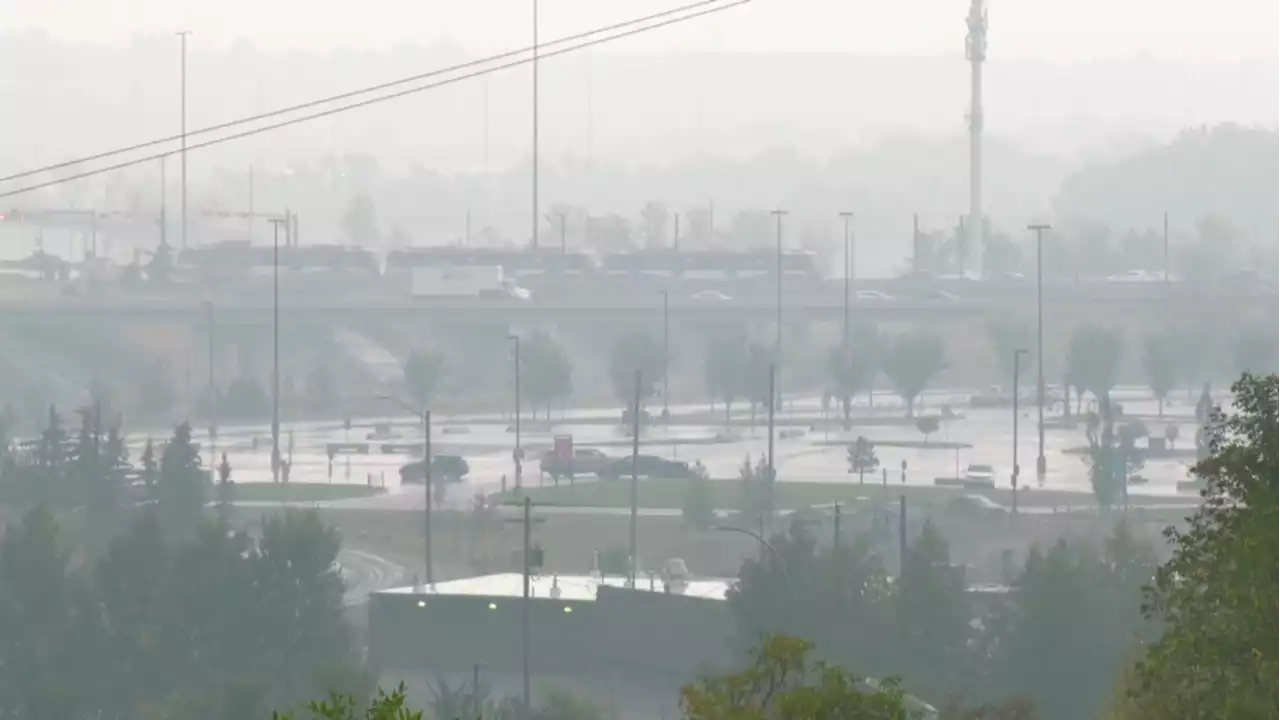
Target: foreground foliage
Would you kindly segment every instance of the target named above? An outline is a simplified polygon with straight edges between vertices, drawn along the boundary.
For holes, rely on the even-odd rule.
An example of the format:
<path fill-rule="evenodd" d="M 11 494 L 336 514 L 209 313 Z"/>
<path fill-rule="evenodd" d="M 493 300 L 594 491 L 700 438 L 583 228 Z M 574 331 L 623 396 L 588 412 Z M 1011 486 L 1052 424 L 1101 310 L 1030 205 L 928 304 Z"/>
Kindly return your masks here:
<path fill-rule="evenodd" d="M 1277 555 L 1277 376 L 1243 377 L 1234 387 L 1234 413 L 1216 415 L 1209 428 L 1211 455 L 1196 466 L 1193 473 L 1205 482 L 1204 503 L 1185 530 L 1170 528 L 1165 534 L 1176 549 L 1173 557 L 1158 573 L 1146 596 L 1145 611 L 1167 624 L 1164 635 L 1150 646 L 1138 665 L 1130 686 L 1129 700 L 1137 717 L 1222 718 L 1274 718 L 1280 698 L 1277 692 L 1277 569 L 1280 559 Z"/>

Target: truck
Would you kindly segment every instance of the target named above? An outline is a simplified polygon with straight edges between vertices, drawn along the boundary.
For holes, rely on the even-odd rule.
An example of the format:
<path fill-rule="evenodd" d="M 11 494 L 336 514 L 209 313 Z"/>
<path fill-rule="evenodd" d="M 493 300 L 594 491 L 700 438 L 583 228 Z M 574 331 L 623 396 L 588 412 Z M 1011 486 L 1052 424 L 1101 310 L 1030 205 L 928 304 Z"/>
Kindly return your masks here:
<path fill-rule="evenodd" d="M 559 435 L 554 438 L 555 448 L 546 452 L 539 459 L 539 471 L 550 476 L 557 483 L 563 476 L 571 481 L 577 475 L 594 474 L 599 477 L 603 469 L 609 466 L 612 460 L 599 450 L 591 448 L 574 448 L 571 435 Z"/>
<path fill-rule="evenodd" d="M 412 269 L 410 294 L 416 298 L 485 298 L 527 300 L 531 297 L 527 290 L 518 286 L 513 279 L 504 277 L 503 267 L 495 265 L 477 265 L 473 266 L 417 267 Z"/>

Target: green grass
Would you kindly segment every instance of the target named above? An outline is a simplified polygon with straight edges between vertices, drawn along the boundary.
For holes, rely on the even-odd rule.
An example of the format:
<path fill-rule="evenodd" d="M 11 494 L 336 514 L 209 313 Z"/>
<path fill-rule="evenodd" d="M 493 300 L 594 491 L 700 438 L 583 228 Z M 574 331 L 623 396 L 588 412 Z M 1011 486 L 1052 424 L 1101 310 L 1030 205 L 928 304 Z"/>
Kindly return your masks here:
<path fill-rule="evenodd" d="M 271 483 L 245 483 L 234 485 L 232 502 L 321 502 L 369 497 L 385 492 L 382 488 L 356 484 L 298 483 L 279 484 Z"/>

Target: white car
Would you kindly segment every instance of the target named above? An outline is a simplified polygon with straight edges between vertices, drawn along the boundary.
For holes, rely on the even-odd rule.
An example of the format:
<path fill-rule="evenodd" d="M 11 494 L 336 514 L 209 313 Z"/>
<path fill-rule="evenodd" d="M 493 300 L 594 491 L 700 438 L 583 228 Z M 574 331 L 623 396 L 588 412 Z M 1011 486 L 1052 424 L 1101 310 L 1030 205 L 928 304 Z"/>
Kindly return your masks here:
<path fill-rule="evenodd" d="M 690 296 L 690 299 L 696 301 L 705 301 L 722 302 L 731 301 L 732 297 L 715 290 L 702 290 Z"/>
<path fill-rule="evenodd" d="M 875 290 L 858 290 L 855 294 L 856 300 L 866 300 L 879 301 L 893 299 L 885 293 Z"/>
<path fill-rule="evenodd" d="M 1106 277 L 1106 282 L 1123 283 L 1136 283 L 1155 282 L 1163 280 L 1163 276 L 1143 270 L 1130 270 L 1123 273 L 1116 274 Z"/>
<path fill-rule="evenodd" d="M 995 472 L 993 466 L 986 464 L 970 464 L 966 469 L 964 480 L 965 487 L 985 487 L 989 488 L 994 487 L 995 481 Z"/>

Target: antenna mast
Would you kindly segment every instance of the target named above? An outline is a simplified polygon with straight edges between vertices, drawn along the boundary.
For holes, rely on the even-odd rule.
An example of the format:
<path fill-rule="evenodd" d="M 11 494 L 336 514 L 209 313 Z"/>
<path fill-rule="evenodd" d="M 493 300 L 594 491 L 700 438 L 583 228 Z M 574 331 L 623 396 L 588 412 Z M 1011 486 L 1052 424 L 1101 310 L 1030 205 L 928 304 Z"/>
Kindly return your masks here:
<path fill-rule="evenodd" d="M 972 269 L 981 275 L 983 268 L 983 254 L 982 241 L 984 226 L 982 208 L 982 136 L 984 120 L 982 105 L 982 65 L 986 58 L 987 42 L 987 14 L 984 0 L 971 0 L 967 20 L 966 57 L 971 69 L 971 92 L 970 111 L 968 117 L 970 141 L 970 200 L 968 217 L 961 241 L 961 266 L 966 269 Z"/>

